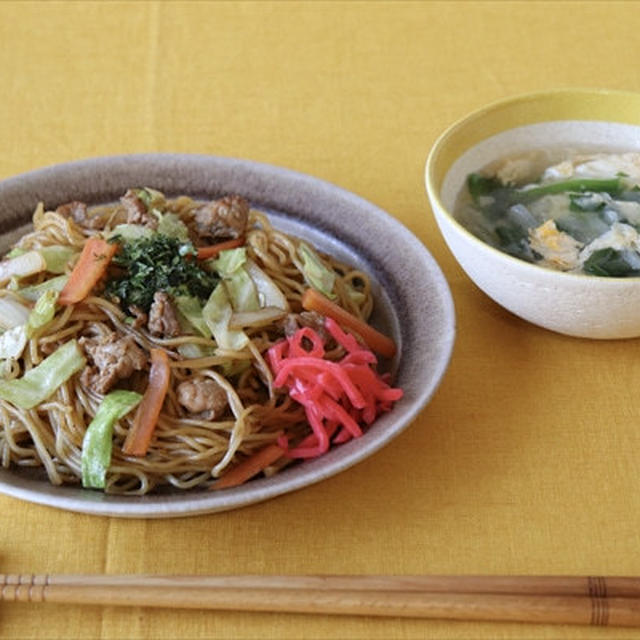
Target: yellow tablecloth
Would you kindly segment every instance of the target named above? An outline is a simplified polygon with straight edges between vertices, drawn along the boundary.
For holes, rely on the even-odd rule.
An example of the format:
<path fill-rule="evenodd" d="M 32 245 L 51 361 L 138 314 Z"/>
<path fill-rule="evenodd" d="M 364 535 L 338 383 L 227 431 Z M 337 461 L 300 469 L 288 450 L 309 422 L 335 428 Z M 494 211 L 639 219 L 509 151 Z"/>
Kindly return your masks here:
<path fill-rule="evenodd" d="M 457 308 L 458 334 L 450 369 L 432 402 L 400 437 L 370 459 L 318 485 L 261 504 L 222 514 L 161 521 L 123 520 L 77 515 L 0 496 L 0 570 L 5 573 L 375 573 L 640 574 L 640 399 L 640 347 L 637 341 L 597 342 L 568 338 L 531 326 L 501 309 L 474 287 L 449 254 L 434 224 L 423 186 L 424 159 L 437 136 L 449 123 L 486 103 L 521 92 L 571 86 L 640 90 L 640 5 L 632 2 L 464 2 L 5 2 L 0 5 L 0 179 L 53 163 L 91 156 L 144 151 L 183 151 L 249 158 L 288 167 L 337 183 L 384 208 L 415 233 L 439 262 L 451 286 Z M 361 618 L 18 604 L 0 605 L 0 637 L 9 638 L 635 638 L 638 630 Z"/>

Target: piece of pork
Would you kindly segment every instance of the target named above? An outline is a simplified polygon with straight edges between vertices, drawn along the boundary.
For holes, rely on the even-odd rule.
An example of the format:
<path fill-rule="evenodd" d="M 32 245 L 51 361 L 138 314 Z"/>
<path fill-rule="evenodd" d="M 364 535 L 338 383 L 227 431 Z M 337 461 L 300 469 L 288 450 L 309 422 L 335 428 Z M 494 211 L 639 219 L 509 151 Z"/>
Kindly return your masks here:
<path fill-rule="evenodd" d="M 295 314 L 288 314 L 283 322 L 283 327 L 285 336 L 290 337 L 294 335 L 300 328 L 308 327 L 314 330 L 320 337 L 323 341 L 327 341 L 329 337 L 324 325 L 324 316 L 314 311 L 305 311 Z"/>
<path fill-rule="evenodd" d="M 148 316 L 139 306 L 135 305 L 131 305 L 128 310 L 133 318 L 133 322 L 131 326 L 136 329 L 140 329 L 148 324 Z"/>
<path fill-rule="evenodd" d="M 86 203 L 78 201 L 71 201 L 71 202 L 58 206 L 55 212 L 72 220 L 81 227 L 89 229 L 100 229 L 104 227 L 104 219 L 100 216 L 92 216 L 88 214 L 88 208 Z"/>
<path fill-rule="evenodd" d="M 180 334 L 181 329 L 177 314 L 170 297 L 167 293 L 158 290 L 154 295 L 154 299 L 149 311 L 148 322 L 147 326 L 150 333 L 155 336 L 167 338 L 176 336 Z"/>
<path fill-rule="evenodd" d="M 212 379 L 202 376 L 197 376 L 179 384 L 176 391 L 178 401 L 189 413 L 198 415 L 208 420 L 213 420 L 222 416 L 225 412 L 228 405 L 227 395 L 224 389 Z"/>
<path fill-rule="evenodd" d="M 249 216 L 250 206 L 247 200 L 238 195 L 229 195 L 218 200 L 212 201 L 194 210 L 194 219 L 198 235 L 204 239 L 233 239 L 241 237 L 245 234 Z"/>
<path fill-rule="evenodd" d="M 154 230 L 158 227 L 158 218 L 149 212 L 146 204 L 137 194 L 135 190 L 130 189 L 119 199 L 126 212 L 127 216 L 127 223 L 142 225 Z"/>
<path fill-rule="evenodd" d="M 83 371 L 81 375 L 81 382 L 86 386 L 102 394 L 107 393 L 118 380 L 130 377 L 135 370 L 143 370 L 147 364 L 147 358 L 145 353 L 137 344 L 131 336 L 118 337 L 115 332 L 95 337 L 82 337 L 79 341 L 90 363 Z"/>

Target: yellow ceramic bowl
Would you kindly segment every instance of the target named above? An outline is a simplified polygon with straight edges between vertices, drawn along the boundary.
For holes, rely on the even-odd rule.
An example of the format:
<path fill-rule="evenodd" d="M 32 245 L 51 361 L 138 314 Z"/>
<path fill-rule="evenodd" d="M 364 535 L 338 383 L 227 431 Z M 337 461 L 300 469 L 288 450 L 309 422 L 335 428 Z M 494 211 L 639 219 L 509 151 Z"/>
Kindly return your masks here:
<path fill-rule="evenodd" d="M 513 313 L 537 325 L 573 336 L 593 338 L 623 338 L 640 336 L 640 278 L 607 278 L 559 272 L 525 262 L 504 253 L 484 243 L 459 224 L 452 215 L 453 207 L 469 173 L 505 156 L 530 150 L 563 147 L 572 148 L 589 146 L 609 150 L 640 151 L 640 94 L 603 90 L 567 89 L 524 95 L 490 105 L 462 119 L 442 134 L 430 152 L 426 168 L 427 191 L 437 223 L 451 251 L 470 278 L 490 297 Z"/>

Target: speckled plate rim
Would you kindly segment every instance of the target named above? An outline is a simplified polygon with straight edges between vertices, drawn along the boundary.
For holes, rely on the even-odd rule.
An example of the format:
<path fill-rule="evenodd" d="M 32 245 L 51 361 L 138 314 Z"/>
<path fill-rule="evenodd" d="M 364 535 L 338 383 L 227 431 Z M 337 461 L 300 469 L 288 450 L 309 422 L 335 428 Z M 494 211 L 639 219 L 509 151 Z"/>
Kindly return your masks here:
<path fill-rule="evenodd" d="M 190 516 L 229 510 L 260 502 L 316 483 L 347 469 L 376 452 L 407 427 L 429 401 L 447 370 L 455 338 L 455 311 L 450 289 L 440 268 L 425 246 L 403 225 L 372 203 L 335 185 L 289 169 L 243 159 L 196 154 L 142 153 L 84 159 L 35 170 L 0 181 L 0 234 L 5 234 L 28 221 L 38 201 L 43 201 L 48 209 L 75 198 L 93 204 L 116 200 L 129 186 L 142 185 L 155 187 L 170 195 L 184 194 L 210 199 L 230 192 L 243 194 L 258 208 L 273 214 L 283 225 L 319 241 L 322 248 L 355 258 L 356 262 L 367 268 L 379 286 L 384 313 L 379 322 L 395 337 L 399 347 L 392 369 L 396 374 L 395 383 L 403 388 L 404 396 L 389 413 L 382 416 L 363 437 L 335 448 L 321 458 L 285 469 L 273 477 L 251 481 L 241 487 L 220 491 L 194 491 L 137 497 L 113 496 L 73 487 L 59 487 L 21 475 L 18 469 L 0 470 L 0 492 L 19 499 L 58 508 L 95 515 L 136 518 L 153 518 Z"/>

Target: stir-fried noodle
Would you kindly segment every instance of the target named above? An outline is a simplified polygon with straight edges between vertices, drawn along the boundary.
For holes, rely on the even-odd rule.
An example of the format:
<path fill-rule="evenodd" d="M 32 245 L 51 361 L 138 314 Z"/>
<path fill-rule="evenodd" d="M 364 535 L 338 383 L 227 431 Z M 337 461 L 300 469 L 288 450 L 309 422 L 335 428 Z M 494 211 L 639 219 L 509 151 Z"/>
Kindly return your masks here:
<path fill-rule="evenodd" d="M 74 340 L 84 348 L 85 367 L 62 382 L 51 395 L 31 408 L 22 408 L 8 399 L 0 399 L 0 456 L 3 467 L 41 467 L 52 484 L 81 484 L 83 439 L 107 392 L 123 388 L 144 395 L 149 379 L 148 354 L 155 348 L 167 353 L 171 380 L 146 455 L 124 454 L 123 446 L 137 414 L 133 410 L 113 422 L 112 451 L 104 490 L 110 493 L 145 494 L 157 487 L 170 485 L 180 489 L 209 487 L 223 472 L 264 447 L 281 441 L 284 433 L 292 444 L 311 433 L 304 406 L 273 386 L 274 374 L 265 353 L 284 338 L 288 321 L 296 328 L 314 320 L 304 317 L 301 298 L 310 285 L 309 267 L 301 243 L 335 279 L 332 284 L 333 301 L 364 322 L 370 317 L 373 305 L 370 282 L 367 275 L 313 249 L 298 239 L 275 229 L 263 213 L 250 209 L 242 237 L 246 260 L 259 268 L 282 293 L 289 307 L 267 324 L 264 320 L 239 328 L 250 340 L 241 348 L 229 348 L 196 330 L 180 315 L 180 333 L 154 330 L 145 322 L 151 312 L 122 307 L 122 300 L 109 289 L 109 279 L 124 275 L 116 260 L 86 298 L 72 304 L 57 305 L 52 319 L 29 332 L 28 341 L 19 357 L 3 359 L 3 381 L 18 380 L 65 344 Z M 71 273 L 88 238 L 118 238 L 117 231 L 135 225 L 155 227 L 151 216 L 132 223 L 131 211 L 122 203 L 82 211 L 77 202 L 50 212 L 40 205 L 33 215 L 33 230 L 20 239 L 8 259 L 50 247 L 71 249 L 71 259 L 58 276 L 45 269 L 31 275 L 6 278 L 0 291 L 0 300 L 32 310 L 35 296 L 25 297 L 25 291 Z M 102 386 L 95 383 L 102 364 L 96 350 L 103 344 L 115 344 L 128 337 L 125 358 L 137 347 L 144 355 L 144 364 Z M 204 204 L 185 197 L 169 200 L 150 190 L 160 215 L 172 214 L 188 229 L 193 248 L 218 241 L 199 238 L 197 212 Z M 326 358 L 334 361 L 344 356 L 345 349 L 328 337 Z M 188 396 L 199 391 L 184 384 L 196 380 L 206 392 L 204 406 Z M 206 406 L 213 388 L 222 401 L 223 409 Z M 291 461 L 286 456 L 265 470 L 271 474 Z"/>

